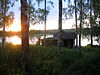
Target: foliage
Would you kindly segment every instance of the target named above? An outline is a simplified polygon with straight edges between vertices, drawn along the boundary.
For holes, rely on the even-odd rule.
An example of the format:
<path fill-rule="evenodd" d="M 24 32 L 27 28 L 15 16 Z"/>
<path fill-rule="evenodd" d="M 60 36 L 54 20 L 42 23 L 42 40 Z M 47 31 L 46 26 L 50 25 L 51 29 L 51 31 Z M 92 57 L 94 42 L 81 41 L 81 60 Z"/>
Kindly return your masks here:
<path fill-rule="evenodd" d="M 96 18 L 100 18 L 100 0 L 91 0 L 93 1 L 92 6 L 93 4 L 93 9 L 95 17 Z"/>
<path fill-rule="evenodd" d="M 97 38 L 100 34 L 99 35 L 100 31 L 99 32 L 100 28 L 100 20 L 99 22 L 100 16 L 100 0 L 83 0 L 82 5 L 82 21 L 83 19 L 82 26 L 84 35 L 86 36 L 90 34 L 90 26 L 91 24 L 92 22 L 92 30 L 93 36 L 97 36 Z M 68 2 L 65 2 L 67 7 L 65 7 L 63 8 L 63 12 L 65 19 L 67 19 L 72 18 L 74 13 L 75 7 L 75 5 L 73 5 L 74 1 L 74 0 L 73 1 L 69 0 L 63 0 Z M 78 20 L 80 20 L 80 14 L 79 16 L 80 8 L 80 0 L 76 0 L 76 4 L 77 14 Z M 90 9 L 92 13 L 91 18 L 90 17 Z M 86 30 L 85 32 L 84 27 L 87 31 L 88 28 L 88 33 Z M 90 24 L 90 19 L 91 21 L 91 22 Z M 91 7 L 90 5 L 91 2 Z"/>
<path fill-rule="evenodd" d="M 66 21 L 66 19 L 70 19 L 73 18 L 74 9 L 74 5 L 73 5 L 71 0 L 64 0 L 64 2 L 65 2 L 67 7 L 64 7 L 63 9 L 63 13 L 64 17 L 63 17 Z"/>
<path fill-rule="evenodd" d="M 92 35 L 95 37 L 99 37 L 100 33 L 100 27 L 98 26 L 93 26 L 92 29 Z M 89 37 L 90 32 L 90 28 L 83 28 L 82 31 L 83 36 L 87 37 L 88 35 Z"/>
<path fill-rule="evenodd" d="M 83 22 L 84 27 L 88 29 L 89 32 L 84 32 L 86 35 L 87 33 L 90 34 L 90 26 L 92 23 L 91 31 L 92 29 L 92 35 L 98 37 L 100 35 L 99 32 L 100 34 L 99 28 L 100 30 L 100 25 L 99 21 L 100 15 L 100 11 L 99 13 L 100 7 L 99 8 L 100 1 L 98 0 L 90 0 L 90 2 L 87 1 L 86 5 L 87 4 L 88 11 L 86 12 L 87 11 L 84 12 L 86 15 L 84 19 L 84 24 Z M 92 14 L 89 14 L 90 11 L 88 10 L 91 10 Z M 91 20 L 88 22 L 86 22 L 86 20 Z M 90 5 L 91 3 L 91 7 Z M 86 9 L 86 6 L 85 7 Z M 89 24 L 89 22 L 90 22 L 90 23 Z M 84 31 L 84 30 L 83 29 L 83 31 Z"/>
<path fill-rule="evenodd" d="M 7 6 L 5 9 L 5 1 L 4 0 L 0 0 L 0 27 L 2 27 L 4 23 L 5 20 L 5 25 L 8 26 L 12 24 L 14 19 L 14 13 L 13 12 L 9 12 L 7 15 L 7 13 L 9 9 L 12 5 L 12 2 L 9 0 L 7 0 Z M 6 14 L 5 12 L 4 14 L 5 10 L 6 8 Z M 3 15 L 5 14 L 6 16 Z"/>
<path fill-rule="evenodd" d="M 9 44 L 7 44 L 5 49 L 1 50 L 3 49 L 0 49 L 0 71 L 1 75 L 5 75 L 3 74 L 8 75 L 24 75 L 23 68 L 23 66 L 20 61 L 21 59 L 20 53 L 22 53 L 18 50 L 21 50 L 20 46 L 16 46 L 16 47 L 12 45 L 11 47 Z"/>
<path fill-rule="evenodd" d="M 67 74 L 72 75 L 99 75 L 100 73 L 100 68 L 99 70 L 100 64 L 100 58 L 99 60 L 100 56 L 99 53 L 100 55 L 100 50 L 99 52 L 100 49 L 89 53 L 87 53 L 86 57 L 85 55 L 83 59 L 76 62 L 69 67 L 67 72 L 70 72 Z"/>
<path fill-rule="evenodd" d="M 44 0 L 38 0 L 32 1 L 34 0 L 29 0 L 28 4 L 29 4 L 28 10 L 29 10 L 30 21 L 32 25 L 43 23 L 44 19 L 44 15 L 46 14 L 44 14 L 45 10 L 44 10 L 43 6 L 40 6 L 41 3 L 42 5 Z M 49 13 L 50 7 L 49 6 L 45 7 L 47 8 L 46 13 L 47 16 Z M 53 6 L 53 2 L 50 0 L 46 2 L 48 3 L 52 6 Z"/>
<path fill-rule="evenodd" d="M 67 75 L 65 74 L 72 75 L 99 75 L 100 73 L 100 68 L 99 70 L 100 64 L 100 47 L 96 48 L 95 47 L 91 48 L 84 47 L 82 52 L 82 56 L 80 56 L 78 52 L 75 48 L 71 49 L 69 49 L 63 48 L 63 52 L 61 57 L 58 57 L 58 52 L 56 47 L 45 47 L 36 45 L 34 46 L 30 45 L 30 52 L 29 50 L 30 62 L 31 60 L 29 67 L 30 65 L 31 71 L 32 69 L 32 73 L 31 75 L 61 75 Z M 10 44 L 6 44 L 6 45 L 5 49 L 2 50 L 0 46 L 0 75 L 24 75 L 26 74 L 24 68 L 24 64 L 22 64 L 21 50 L 21 46 L 20 45 L 16 45 L 16 46 Z"/>

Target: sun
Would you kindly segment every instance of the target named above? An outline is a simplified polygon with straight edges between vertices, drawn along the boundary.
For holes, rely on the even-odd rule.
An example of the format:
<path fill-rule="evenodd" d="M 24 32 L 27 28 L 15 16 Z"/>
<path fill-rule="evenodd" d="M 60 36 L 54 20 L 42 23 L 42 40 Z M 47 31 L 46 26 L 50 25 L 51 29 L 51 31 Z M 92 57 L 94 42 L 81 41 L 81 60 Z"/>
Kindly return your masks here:
<path fill-rule="evenodd" d="M 11 39 L 11 43 L 14 45 L 21 44 L 21 39 L 17 36 L 13 36 Z"/>
<path fill-rule="evenodd" d="M 21 31 L 21 26 L 19 22 L 15 22 L 14 20 L 14 23 L 9 27 L 9 31 L 15 31 L 13 32 Z"/>

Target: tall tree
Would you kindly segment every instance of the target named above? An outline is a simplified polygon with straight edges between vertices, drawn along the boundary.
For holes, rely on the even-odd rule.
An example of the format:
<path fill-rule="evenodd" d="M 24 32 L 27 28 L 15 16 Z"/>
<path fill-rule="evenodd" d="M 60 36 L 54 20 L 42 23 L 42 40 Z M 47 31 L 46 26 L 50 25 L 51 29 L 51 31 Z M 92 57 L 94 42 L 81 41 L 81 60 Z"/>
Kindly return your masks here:
<path fill-rule="evenodd" d="M 45 39 L 46 37 L 46 18 L 49 13 L 49 9 L 46 9 L 47 5 L 47 3 L 51 4 L 53 7 L 53 2 L 51 0 L 45 1 L 47 0 L 36 0 L 37 1 L 32 3 L 31 1 L 33 0 L 29 0 L 28 4 L 29 2 L 29 10 L 28 8 L 29 12 L 29 23 L 33 24 L 31 25 L 39 24 L 44 22 L 44 45 L 46 45 Z M 42 3 L 44 1 L 44 8 L 45 9 L 41 8 L 40 3 Z M 35 4 L 37 6 L 38 3 L 38 8 L 35 8 Z M 48 7 L 50 8 L 49 5 Z"/>
<path fill-rule="evenodd" d="M 65 2 L 66 4 L 66 7 L 63 8 L 63 15 L 64 15 L 63 19 L 66 20 L 74 18 L 73 17 L 75 6 L 73 4 L 72 0 L 64 0 L 64 4 Z M 66 3 L 66 2 L 67 2 L 68 3 Z"/>
<path fill-rule="evenodd" d="M 45 0 L 44 5 L 45 9 L 44 14 L 45 18 L 44 16 L 44 44 L 46 47 L 46 0 Z"/>
<path fill-rule="evenodd" d="M 78 47 L 78 32 L 77 21 L 77 9 L 76 4 L 76 0 L 74 1 L 75 5 L 75 16 L 76 28 L 76 47 Z"/>
<path fill-rule="evenodd" d="M 62 51 L 62 0 L 59 0 L 59 21 L 58 25 L 59 23 L 58 30 L 58 54 L 61 55 Z"/>
<path fill-rule="evenodd" d="M 3 31 L 3 37 L 2 44 L 2 48 L 4 48 L 5 36 L 5 26 L 6 22 L 5 24 L 6 19 L 6 15 L 7 7 L 7 0 L 5 0 L 4 11 L 4 18 Z"/>
<path fill-rule="evenodd" d="M 92 30 L 92 0 L 90 0 L 90 31 L 91 43 L 91 47 L 93 45 L 93 41 Z"/>
<path fill-rule="evenodd" d="M 30 22 L 31 10 L 31 0 L 29 0 L 29 25 L 30 27 Z"/>
<path fill-rule="evenodd" d="M 80 24 L 79 37 L 79 52 L 81 56 L 81 36 L 82 32 L 81 34 L 82 24 L 82 0 L 80 0 Z"/>
<path fill-rule="evenodd" d="M 99 17 L 100 19 L 100 8 L 99 3 L 100 5 L 100 0 L 86 0 L 86 2 L 84 2 L 84 7 L 83 5 L 84 11 L 84 13 L 82 14 L 86 14 L 82 16 L 85 18 L 83 18 L 84 22 L 83 20 L 84 24 L 86 20 L 88 20 L 90 21 L 86 23 L 87 25 L 87 29 L 86 27 L 81 30 L 83 30 L 83 34 L 84 36 L 89 38 L 90 35 L 90 44 L 92 47 L 93 43 L 93 38 L 94 36 L 98 38 L 94 40 L 98 40 L 100 33 L 99 29 L 100 31 Z"/>
<path fill-rule="evenodd" d="M 0 10 L 0 26 L 3 28 L 3 33 L 2 33 L 3 34 L 2 37 L 3 39 L 2 39 L 2 48 L 4 48 L 4 45 L 5 45 L 5 28 L 6 28 L 6 26 L 11 25 L 13 23 L 13 20 L 14 20 L 14 13 L 13 12 L 8 12 L 8 10 L 12 4 L 12 2 L 10 0 L 0 0 L 0 7 L 1 7 L 1 10 Z M 8 12 L 8 13 L 7 12 Z"/>
<path fill-rule="evenodd" d="M 36 2 L 34 1 L 35 2 L 31 2 L 34 0 L 30 0 L 28 1 L 29 5 L 28 3 L 29 6 L 28 11 L 29 9 L 29 13 L 27 13 L 31 15 L 29 16 L 31 25 L 40 24 L 41 22 L 41 25 L 44 21 L 45 13 L 45 9 L 41 8 L 41 5 L 40 4 L 45 0 L 36 0 Z M 53 6 L 53 2 L 50 0 L 46 2 L 50 4 Z M 49 9 L 47 9 L 46 12 L 46 17 L 49 13 Z M 37 9 L 37 5 L 38 3 L 38 7 Z M 49 8 L 51 7 L 49 6 L 48 6 Z"/>
<path fill-rule="evenodd" d="M 22 53 L 23 61 L 25 65 L 23 66 L 25 66 L 25 70 L 27 74 L 28 75 L 30 75 L 29 60 L 29 22 L 28 11 L 27 0 L 20 0 L 21 2 L 21 27 L 22 41 Z"/>

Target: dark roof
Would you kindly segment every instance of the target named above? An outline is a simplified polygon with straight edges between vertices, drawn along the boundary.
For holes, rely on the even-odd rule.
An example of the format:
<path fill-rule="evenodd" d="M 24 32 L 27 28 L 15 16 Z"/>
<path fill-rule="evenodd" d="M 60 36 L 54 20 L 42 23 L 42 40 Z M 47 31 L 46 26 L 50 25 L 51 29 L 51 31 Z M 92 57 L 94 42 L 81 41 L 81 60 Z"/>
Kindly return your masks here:
<path fill-rule="evenodd" d="M 63 32 L 62 35 L 62 39 L 75 39 L 76 37 L 76 33 L 74 32 Z M 56 38 L 58 37 L 58 33 L 54 33 L 53 37 Z"/>
<path fill-rule="evenodd" d="M 65 40 L 74 40 L 76 37 L 76 33 L 74 32 L 63 32 L 62 35 L 62 39 Z M 54 33 L 53 36 L 54 37 L 49 37 L 45 39 L 47 40 L 58 40 L 58 33 Z M 41 40 L 43 40 L 42 38 Z"/>

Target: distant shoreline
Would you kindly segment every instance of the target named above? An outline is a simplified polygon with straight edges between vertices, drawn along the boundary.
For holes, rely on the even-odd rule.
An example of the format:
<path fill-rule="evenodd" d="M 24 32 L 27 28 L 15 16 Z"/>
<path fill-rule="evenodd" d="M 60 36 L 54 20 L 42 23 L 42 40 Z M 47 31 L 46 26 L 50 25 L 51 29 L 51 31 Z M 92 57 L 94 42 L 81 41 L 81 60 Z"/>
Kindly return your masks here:
<path fill-rule="evenodd" d="M 30 35 L 43 34 L 44 34 L 44 30 L 30 30 L 29 32 L 29 36 Z M 10 31 L 6 31 L 5 33 L 5 37 L 6 36 L 19 35 L 21 35 L 21 32 L 17 31 L 19 32 Z M 49 34 L 53 34 L 58 32 L 58 30 L 56 29 L 54 30 L 47 30 L 46 33 Z M 62 31 L 69 32 L 75 32 L 75 29 L 65 29 Z M 0 35 L 1 37 L 3 33 L 1 32 L 3 31 L 0 31 Z"/>

